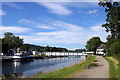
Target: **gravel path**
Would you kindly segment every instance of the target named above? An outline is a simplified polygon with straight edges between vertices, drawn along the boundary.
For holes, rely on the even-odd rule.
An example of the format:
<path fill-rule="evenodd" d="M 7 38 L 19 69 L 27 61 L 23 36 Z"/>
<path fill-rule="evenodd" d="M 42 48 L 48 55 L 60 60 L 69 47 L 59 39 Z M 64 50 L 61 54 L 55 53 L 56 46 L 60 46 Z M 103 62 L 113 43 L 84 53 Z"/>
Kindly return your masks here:
<path fill-rule="evenodd" d="M 87 69 L 81 70 L 83 71 L 78 72 L 71 76 L 69 77 L 72 78 L 109 78 L 109 65 L 107 61 L 101 56 L 97 56 L 96 59 L 98 62 L 98 66 L 91 67 Z"/>

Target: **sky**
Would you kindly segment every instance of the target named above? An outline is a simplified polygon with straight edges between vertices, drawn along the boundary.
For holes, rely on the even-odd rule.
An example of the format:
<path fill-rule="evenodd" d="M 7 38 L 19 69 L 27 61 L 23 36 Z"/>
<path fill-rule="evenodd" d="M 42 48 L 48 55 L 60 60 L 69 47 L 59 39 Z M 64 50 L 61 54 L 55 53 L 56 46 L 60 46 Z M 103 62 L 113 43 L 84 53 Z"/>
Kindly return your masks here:
<path fill-rule="evenodd" d="M 102 41 L 106 42 L 106 38 L 108 34 L 108 33 L 105 32 L 105 28 L 101 27 L 102 24 L 105 23 L 106 15 L 105 11 L 104 13 L 104 8 L 100 7 L 97 2 L 3 2 L 2 5 L 2 9 L 0 9 L 0 15 L 2 18 L 2 25 L 0 28 L 1 31 L 2 29 L 2 32 L 0 32 L 0 36 L 1 38 L 5 35 L 2 35 L 6 32 L 12 32 L 15 36 L 19 36 L 19 37 L 24 39 L 24 43 L 34 44 L 36 45 L 45 46 L 49 45 L 50 46 L 61 47 L 69 49 L 74 50 L 74 49 L 85 48 L 86 42 L 92 37 L 100 37 Z"/>

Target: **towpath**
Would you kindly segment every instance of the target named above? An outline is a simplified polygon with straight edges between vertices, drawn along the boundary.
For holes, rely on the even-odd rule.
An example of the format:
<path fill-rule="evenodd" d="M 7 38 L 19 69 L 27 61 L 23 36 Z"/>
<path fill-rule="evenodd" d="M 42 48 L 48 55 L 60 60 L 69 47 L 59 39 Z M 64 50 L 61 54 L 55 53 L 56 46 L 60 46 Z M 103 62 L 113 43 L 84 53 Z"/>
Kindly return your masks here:
<path fill-rule="evenodd" d="M 91 67 L 87 69 L 85 69 L 70 76 L 69 78 L 109 78 L 109 65 L 107 61 L 101 56 L 97 56 L 96 59 L 98 62 L 98 66 Z"/>

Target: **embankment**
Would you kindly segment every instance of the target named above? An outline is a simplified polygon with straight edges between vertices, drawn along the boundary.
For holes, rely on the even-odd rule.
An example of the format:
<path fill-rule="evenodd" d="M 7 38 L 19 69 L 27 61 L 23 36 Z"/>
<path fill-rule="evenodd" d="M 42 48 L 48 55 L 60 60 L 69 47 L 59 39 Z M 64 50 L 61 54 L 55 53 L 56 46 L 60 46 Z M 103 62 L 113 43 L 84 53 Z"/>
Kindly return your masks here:
<path fill-rule="evenodd" d="M 106 59 L 109 63 L 109 71 L 110 75 L 109 73 L 110 77 L 111 78 L 118 78 L 119 73 L 117 72 L 119 72 L 118 69 L 118 61 L 111 57 L 106 57 Z"/>
<path fill-rule="evenodd" d="M 96 56 L 88 56 L 86 60 L 78 64 L 76 64 L 72 66 L 61 69 L 57 71 L 52 72 L 47 74 L 38 74 L 33 77 L 34 78 L 64 78 L 78 71 L 82 70 L 87 66 L 89 65 L 95 60 Z"/>

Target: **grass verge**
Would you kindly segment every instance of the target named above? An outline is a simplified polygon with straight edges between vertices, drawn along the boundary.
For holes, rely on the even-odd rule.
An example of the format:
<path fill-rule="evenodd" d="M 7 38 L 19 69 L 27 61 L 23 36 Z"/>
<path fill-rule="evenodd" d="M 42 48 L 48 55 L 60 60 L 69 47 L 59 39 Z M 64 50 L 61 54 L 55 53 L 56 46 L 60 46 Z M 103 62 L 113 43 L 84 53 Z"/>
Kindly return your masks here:
<path fill-rule="evenodd" d="M 107 57 L 105 58 L 109 63 L 109 71 L 110 75 L 109 73 L 110 77 L 111 78 L 118 78 L 118 74 L 119 76 L 118 71 L 118 61 L 111 57 Z"/>
<path fill-rule="evenodd" d="M 88 58 L 83 62 L 79 64 L 76 64 L 72 66 L 61 69 L 57 71 L 52 72 L 47 74 L 38 74 L 33 78 L 64 78 L 78 71 L 82 70 L 87 66 L 91 64 L 95 59 L 97 57 L 93 56 L 88 56 Z"/>

